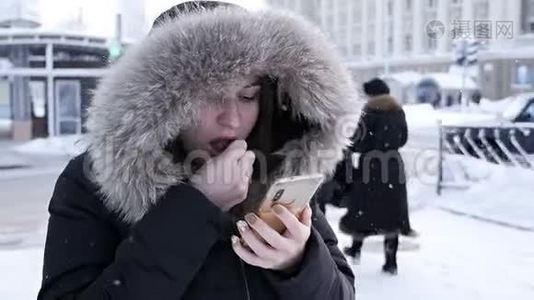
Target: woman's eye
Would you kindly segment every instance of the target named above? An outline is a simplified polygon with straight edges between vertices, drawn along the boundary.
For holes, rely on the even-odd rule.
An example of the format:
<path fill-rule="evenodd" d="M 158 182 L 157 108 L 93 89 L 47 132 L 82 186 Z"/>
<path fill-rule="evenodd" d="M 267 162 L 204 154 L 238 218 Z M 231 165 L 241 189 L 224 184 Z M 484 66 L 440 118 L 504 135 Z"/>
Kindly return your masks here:
<path fill-rule="evenodd" d="M 249 97 L 251 96 L 241 96 L 241 99 L 245 102 L 251 102 L 256 100 L 257 99 L 257 95 L 252 95 L 254 96 Z"/>

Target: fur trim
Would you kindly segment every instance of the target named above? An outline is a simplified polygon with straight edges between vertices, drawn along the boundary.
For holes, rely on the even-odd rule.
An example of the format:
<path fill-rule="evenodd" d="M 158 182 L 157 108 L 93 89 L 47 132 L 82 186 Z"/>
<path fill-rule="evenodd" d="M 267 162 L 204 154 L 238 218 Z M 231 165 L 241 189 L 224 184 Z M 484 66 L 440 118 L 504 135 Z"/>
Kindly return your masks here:
<path fill-rule="evenodd" d="M 219 99 L 224 84 L 246 74 L 257 73 L 279 78 L 280 90 L 288 93 L 295 118 L 304 118 L 322 126 L 316 131 L 307 133 L 299 140 L 288 141 L 280 152 L 285 158 L 277 176 L 299 175 L 320 172 L 328 174 L 333 172 L 337 163 L 342 157 L 342 150 L 349 144 L 364 102 L 359 99 L 348 71 L 343 65 L 332 45 L 315 26 L 300 18 L 283 12 L 268 11 L 258 12 L 223 8 L 196 14 L 184 15 L 175 20 L 169 20 L 136 45 L 132 46 L 120 60 L 110 68 L 97 89 L 88 112 L 87 137 L 88 150 L 92 166 L 92 180 L 98 184 L 107 207 L 116 212 L 129 224 L 139 220 L 168 188 L 187 179 L 183 164 L 173 164 L 171 155 L 164 150 L 165 146 L 179 135 L 183 128 L 194 123 L 201 104 L 208 99 Z"/>
<path fill-rule="evenodd" d="M 365 107 L 365 110 L 369 110 L 390 111 L 394 111 L 401 110 L 402 108 L 395 98 L 387 94 L 383 94 L 385 95 L 374 96 L 376 97 L 371 97 Z"/>

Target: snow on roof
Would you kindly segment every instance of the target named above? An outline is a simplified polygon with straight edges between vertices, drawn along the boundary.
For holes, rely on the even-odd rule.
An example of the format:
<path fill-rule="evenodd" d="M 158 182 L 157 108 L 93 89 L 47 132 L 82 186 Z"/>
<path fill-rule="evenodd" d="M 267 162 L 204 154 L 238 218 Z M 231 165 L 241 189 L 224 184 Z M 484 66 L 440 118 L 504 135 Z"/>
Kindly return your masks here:
<path fill-rule="evenodd" d="M 460 74 L 442 73 L 429 73 L 422 76 L 422 80 L 427 79 L 431 79 L 435 81 L 443 89 L 455 89 L 459 90 L 463 88 L 470 90 L 474 90 L 478 88 L 476 83 L 470 78 L 466 76 L 464 85 L 462 85 L 462 77 Z"/>

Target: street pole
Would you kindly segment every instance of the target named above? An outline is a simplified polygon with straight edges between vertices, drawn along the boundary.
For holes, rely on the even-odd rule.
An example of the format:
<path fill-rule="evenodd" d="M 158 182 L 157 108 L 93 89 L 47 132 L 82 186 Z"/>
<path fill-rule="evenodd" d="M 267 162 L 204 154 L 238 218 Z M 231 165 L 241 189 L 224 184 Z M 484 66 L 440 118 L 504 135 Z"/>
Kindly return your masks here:
<path fill-rule="evenodd" d="M 469 105 L 467 97 L 465 97 L 465 86 L 466 76 L 468 61 L 468 44 L 467 40 L 463 39 L 461 45 L 461 49 L 462 57 L 464 57 L 462 64 L 462 82 L 460 94 L 461 96 L 461 105 L 463 110 L 465 110 Z"/>
<path fill-rule="evenodd" d="M 388 57 L 389 53 L 389 33 L 390 35 L 389 28 L 389 19 L 388 21 L 385 25 L 385 35 L 384 33 L 385 38 L 384 65 L 384 74 L 385 76 L 389 75 L 390 70 L 389 59 Z M 387 16 L 383 19 L 388 19 L 387 13 L 388 15 L 388 10 L 387 1 L 385 0 L 383 2 L 383 10 L 385 10 L 385 15 Z"/>

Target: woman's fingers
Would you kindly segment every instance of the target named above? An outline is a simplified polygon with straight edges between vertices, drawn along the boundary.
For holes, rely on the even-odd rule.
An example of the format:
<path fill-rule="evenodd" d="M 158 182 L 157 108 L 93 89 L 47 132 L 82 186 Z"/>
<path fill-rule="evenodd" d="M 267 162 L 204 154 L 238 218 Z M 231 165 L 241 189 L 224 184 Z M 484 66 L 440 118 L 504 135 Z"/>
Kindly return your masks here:
<path fill-rule="evenodd" d="M 288 244 L 288 240 L 271 227 L 256 215 L 252 213 L 250 213 L 245 216 L 245 219 L 251 228 L 268 244 L 273 248 L 278 249 L 285 249 Z"/>
<path fill-rule="evenodd" d="M 285 226 L 290 235 L 296 238 L 300 241 L 302 239 L 307 239 L 306 232 L 307 226 L 301 223 L 297 217 L 292 213 L 288 209 L 281 205 L 276 205 L 272 207 L 275 214 Z"/>
<path fill-rule="evenodd" d="M 308 204 L 301 214 L 300 216 L 300 220 L 302 224 L 306 225 L 307 227 L 311 227 L 312 211 L 310 205 Z"/>
<path fill-rule="evenodd" d="M 276 250 L 271 247 L 258 237 L 254 231 L 250 228 L 246 222 L 240 220 L 237 224 L 241 237 L 246 244 L 252 251 L 254 253 L 259 257 L 270 260 L 274 260 L 276 257 Z"/>
<path fill-rule="evenodd" d="M 247 149 L 247 143 L 243 140 L 235 140 L 229 145 L 221 155 L 221 156 L 230 161 L 238 161 L 245 153 Z"/>
<path fill-rule="evenodd" d="M 241 175 L 246 182 L 249 183 L 253 170 L 253 164 L 255 160 L 255 155 L 253 151 L 246 151 L 239 161 L 239 167 L 241 174 Z"/>
<path fill-rule="evenodd" d="M 260 267 L 264 267 L 263 264 L 263 260 L 254 253 L 243 246 L 238 236 L 232 236 L 232 246 L 234 251 L 242 260 L 251 265 L 257 266 Z"/>

